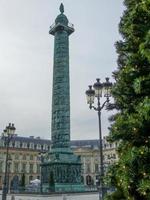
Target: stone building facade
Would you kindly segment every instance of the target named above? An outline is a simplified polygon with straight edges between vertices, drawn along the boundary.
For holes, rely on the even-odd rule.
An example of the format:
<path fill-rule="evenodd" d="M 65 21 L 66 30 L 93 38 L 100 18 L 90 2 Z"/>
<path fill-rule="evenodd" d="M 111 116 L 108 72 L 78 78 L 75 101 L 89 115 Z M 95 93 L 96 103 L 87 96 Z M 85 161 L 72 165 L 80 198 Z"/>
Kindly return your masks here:
<path fill-rule="evenodd" d="M 9 181 L 9 186 L 13 187 L 13 188 L 17 187 L 20 183 L 24 175 L 25 178 L 25 184 L 28 185 L 30 181 L 36 179 L 40 179 L 41 174 L 40 171 L 40 164 L 41 162 L 39 156 L 39 152 L 48 152 L 51 147 L 51 141 L 49 140 L 41 139 L 40 137 L 34 138 L 33 136 L 27 137 L 21 137 L 16 135 L 13 139 L 10 144 L 9 153 L 9 175 L 8 173 Z M 75 154 L 81 156 L 82 166 L 82 178 L 85 185 L 92 186 L 96 185 L 97 183 L 99 172 L 99 140 L 75 140 L 71 142 L 71 147 Z M 113 144 L 106 142 L 106 138 L 103 138 L 103 146 L 104 164 L 106 169 L 109 164 L 117 161 L 118 157 L 116 151 L 117 144 Z M 2 188 L 2 184 L 4 177 L 5 167 L 6 149 L 3 140 L 0 140 L 0 188 Z"/>

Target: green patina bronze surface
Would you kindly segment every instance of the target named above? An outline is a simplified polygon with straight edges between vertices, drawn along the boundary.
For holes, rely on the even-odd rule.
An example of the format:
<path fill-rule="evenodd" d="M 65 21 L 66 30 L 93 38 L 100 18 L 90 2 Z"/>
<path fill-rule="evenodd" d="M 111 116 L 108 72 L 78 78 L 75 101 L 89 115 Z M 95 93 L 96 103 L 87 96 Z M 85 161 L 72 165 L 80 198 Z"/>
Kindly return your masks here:
<path fill-rule="evenodd" d="M 53 78 L 53 83 L 52 106 L 52 119 L 51 138 L 52 144 L 50 152 L 48 153 L 42 166 L 42 174 L 43 190 L 47 190 L 59 192 L 57 191 L 83 191 L 84 187 L 81 182 L 81 161 L 79 156 L 74 155 L 70 147 L 70 94 L 69 71 L 69 35 L 74 32 L 73 25 L 70 25 L 67 18 L 64 14 L 64 7 L 62 3 L 60 6 L 60 13 L 57 17 L 54 24 L 50 28 L 49 33 L 54 36 L 55 40 L 54 47 L 54 55 Z"/>

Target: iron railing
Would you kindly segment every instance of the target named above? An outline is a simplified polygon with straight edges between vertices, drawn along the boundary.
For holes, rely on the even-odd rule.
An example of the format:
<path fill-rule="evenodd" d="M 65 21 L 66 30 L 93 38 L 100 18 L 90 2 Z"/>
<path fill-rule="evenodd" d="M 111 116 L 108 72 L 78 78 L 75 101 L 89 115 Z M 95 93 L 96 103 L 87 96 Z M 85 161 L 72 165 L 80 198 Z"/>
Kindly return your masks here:
<path fill-rule="evenodd" d="M 56 23 L 58 24 L 54 23 L 50 26 L 50 30 L 54 28 L 56 24 L 57 25 L 61 25 L 61 23 Z M 74 28 L 74 25 L 73 24 L 69 22 L 67 26 L 72 29 Z"/>

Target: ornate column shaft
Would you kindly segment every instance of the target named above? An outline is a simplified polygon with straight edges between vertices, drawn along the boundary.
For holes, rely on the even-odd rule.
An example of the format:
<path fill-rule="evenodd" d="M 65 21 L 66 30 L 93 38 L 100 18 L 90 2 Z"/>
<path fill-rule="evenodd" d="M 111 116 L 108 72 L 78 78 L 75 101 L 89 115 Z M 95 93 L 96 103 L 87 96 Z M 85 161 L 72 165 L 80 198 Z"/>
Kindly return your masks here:
<path fill-rule="evenodd" d="M 80 157 L 74 154 L 70 147 L 70 106 L 69 69 L 69 35 L 74 32 L 73 26 L 69 24 L 67 17 L 63 14 L 64 10 L 63 4 L 61 4 L 60 9 L 61 14 L 58 15 L 55 21 L 54 25 L 51 26 L 49 33 L 55 37 L 54 48 L 54 55 L 53 78 L 53 85 L 52 108 L 52 123 L 51 136 L 52 146 L 45 158 L 45 161 L 42 166 L 43 172 L 43 191 L 58 191 L 56 192 L 65 191 L 67 192 L 72 191 L 84 191 L 84 187 L 81 181 L 81 161 Z"/>
<path fill-rule="evenodd" d="M 49 33 L 53 35 L 54 35 L 55 39 L 54 46 L 54 56 L 53 77 L 53 83 L 52 104 L 52 124 L 51 128 L 52 138 L 52 149 L 57 148 L 69 148 L 70 146 L 70 94 L 69 73 L 69 35 L 74 31 L 73 27 L 69 26 L 67 17 L 63 14 L 64 10 L 64 8 L 62 4 L 61 3 L 60 10 L 61 14 L 56 18 L 55 23 L 50 29 Z"/>

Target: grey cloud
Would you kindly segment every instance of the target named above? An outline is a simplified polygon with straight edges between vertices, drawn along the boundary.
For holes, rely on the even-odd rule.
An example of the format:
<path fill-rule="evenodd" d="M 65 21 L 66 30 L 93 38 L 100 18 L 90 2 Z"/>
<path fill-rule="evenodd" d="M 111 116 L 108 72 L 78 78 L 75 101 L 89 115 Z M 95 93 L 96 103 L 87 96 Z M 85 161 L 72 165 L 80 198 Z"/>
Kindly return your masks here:
<path fill-rule="evenodd" d="M 2 131 L 9 122 L 14 122 L 16 126 L 18 134 L 27 136 L 32 135 L 50 138 L 51 101 L 53 58 L 53 37 L 48 34 L 49 26 L 54 22 L 55 18 L 59 13 L 60 0 L 47 0 L 43 1 L 39 0 L 2 0 L 0 3 L 0 73 L 0 106 L 1 110 L 0 115 L 0 130 Z M 76 31 L 70 38 L 70 65 L 71 99 L 71 137 L 74 139 L 94 138 L 98 137 L 98 128 L 96 112 L 89 110 L 85 97 L 85 91 L 90 83 L 93 83 L 97 77 L 100 77 L 111 76 L 112 71 L 116 68 L 116 60 L 117 56 L 115 52 L 114 42 L 120 37 L 117 29 L 121 14 L 123 10 L 122 2 L 114 0 L 97 0 L 93 1 L 81 0 L 72 1 L 68 0 L 64 0 L 65 12 L 71 23 L 73 23 Z M 102 118 L 103 122 L 103 134 L 107 133 L 107 129 L 108 125 L 107 118 L 110 114 L 105 112 Z"/>

